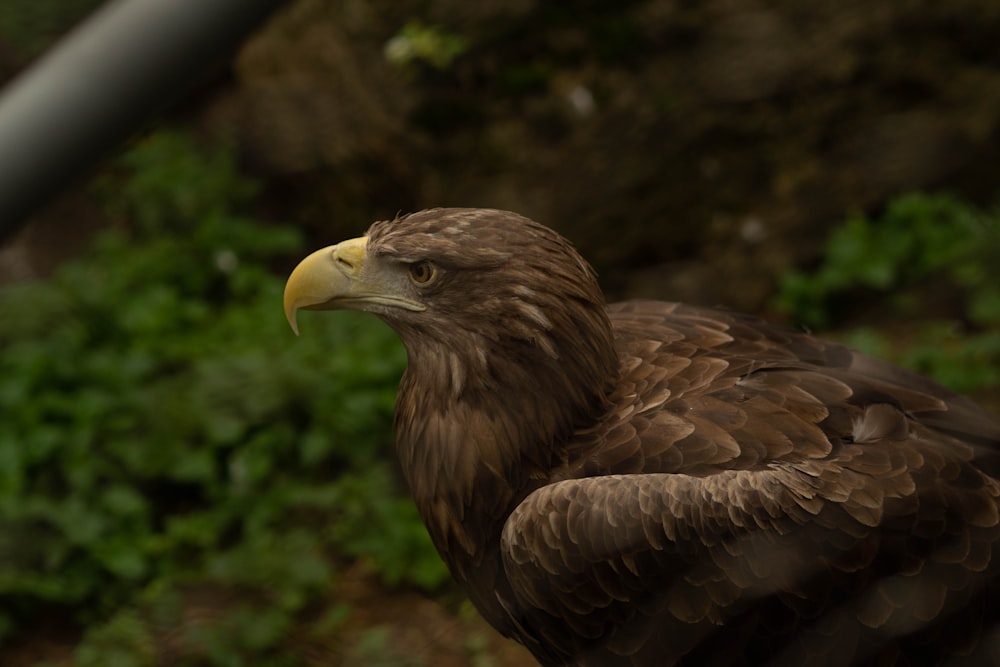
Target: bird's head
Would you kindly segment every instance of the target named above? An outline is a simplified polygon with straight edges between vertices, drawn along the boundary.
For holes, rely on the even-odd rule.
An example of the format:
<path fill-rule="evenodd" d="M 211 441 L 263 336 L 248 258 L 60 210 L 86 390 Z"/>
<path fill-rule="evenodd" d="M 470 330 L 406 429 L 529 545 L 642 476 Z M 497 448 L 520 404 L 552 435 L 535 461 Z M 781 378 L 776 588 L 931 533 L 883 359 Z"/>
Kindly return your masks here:
<path fill-rule="evenodd" d="M 547 227 L 510 212 L 485 209 L 431 209 L 373 225 L 365 236 L 316 251 L 299 264 L 288 279 L 284 297 L 285 314 L 297 333 L 296 314 L 301 310 L 354 309 L 374 313 L 396 330 L 406 346 L 412 365 L 422 357 L 431 359 L 427 364 L 447 369 L 452 392 L 468 389 L 472 378 L 484 383 L 507 384 L 498 374 L 514 367 L 533 374 L 548 366 L 558 367 L 565 383 L 593 387 L 607 384 L 617 365 L 610 323 L 594 272 L 566 240 Z"/>

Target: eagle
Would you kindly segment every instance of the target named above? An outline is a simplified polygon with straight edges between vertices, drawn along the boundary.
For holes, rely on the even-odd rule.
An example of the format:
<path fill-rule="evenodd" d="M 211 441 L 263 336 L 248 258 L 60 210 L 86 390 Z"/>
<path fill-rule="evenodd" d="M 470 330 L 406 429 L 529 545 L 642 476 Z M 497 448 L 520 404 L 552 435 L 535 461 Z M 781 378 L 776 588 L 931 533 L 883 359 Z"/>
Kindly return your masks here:
<path fill-rule="evenodd" d="M 408 353 L 395 408 L 396 447 L 401 469 L 430 536 L 452 575 L 485 619 L 501 633 L 525 645 L 541 665 L 1000 665 L 997 544 L 1000 539 L 1000 420 L 970 400 L 916 374 L 807 333 L 727 310 L 654 300 L 607 304 L 592 268 L 556 231 L 513 212 L 440 207 L 374 223 L 364 236 L 316 251 L 294 268 L 284 291 L 284 311 L 295 333 L 297 310 L 351 309 L 370 312 L 394 328 Z"/>

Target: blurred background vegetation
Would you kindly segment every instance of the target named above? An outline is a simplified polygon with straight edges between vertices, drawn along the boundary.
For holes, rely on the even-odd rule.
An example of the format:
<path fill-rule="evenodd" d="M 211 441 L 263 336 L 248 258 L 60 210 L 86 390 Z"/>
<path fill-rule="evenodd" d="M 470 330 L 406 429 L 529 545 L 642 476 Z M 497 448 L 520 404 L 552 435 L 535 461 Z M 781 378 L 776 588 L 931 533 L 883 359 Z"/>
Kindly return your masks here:
<path fill-rule="evenodd" d="M 993 2 L 773 3 L 769 8 L 748 0 L 545 3 L 523 0 L 401 2 L 297 0 L 254 37 L 231 63 L 207 68 L 200 86 L 0 247 L 0 665 L 518 665 L 525 656 L 484 627 L 450 584 L 399 481 L 392 454 L 391 407 L 405 355 L 390 331 L 372 319 L 348 314 L 302 318 L 303 337 L 293 338 L 281 314 L 280 296 L 286 271 L 308 250 L 359 233 L 373 220 L 434 205 L 491 206 L 516 210 L 560 229 L 596 264 L 610 298 L 651 297 L 722 305 L 785 320 L 918 369 L 998 410 L 1000 394 L 1000 6 Z M 0 7 L 0 78 L 11 78 L 99 2 L 92 0 L 6 0 Z"/>

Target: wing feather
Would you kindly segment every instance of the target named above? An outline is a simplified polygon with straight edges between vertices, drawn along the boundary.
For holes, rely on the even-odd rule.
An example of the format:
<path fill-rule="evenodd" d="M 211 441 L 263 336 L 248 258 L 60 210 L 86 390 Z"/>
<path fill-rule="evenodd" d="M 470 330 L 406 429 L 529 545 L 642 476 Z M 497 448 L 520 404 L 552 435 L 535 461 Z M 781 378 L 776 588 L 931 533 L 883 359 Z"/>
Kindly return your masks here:
<path fill-rule="evenodd" d="M 979 464 L 1000 450 L 1000 425 L 986 413 L 926 380 L 830 343 L 746 317 L 674 304 L 632 302 L 611 307 L 622 365 L 611 412 L 600 428 L 581 433 L 566 445 L 566 465 L 516 507 L 504 525 L 501 542 L 505 570 L 523 615 L 518 621 L 566 641 L 576 632 L 586 639 L 560 649 L 579 664 L 707 664 L 732 654 L 734 642 L 744 646 L 748 664 L 846 664 L 862 658 L 897 660 L 896 640 L 932 623 L 953 640 L 970 621 L 964 610 L 998 586 L 993 546 L 1000 538 L 999 486 Z M 928 655 L 944 655 L 956 647 L 941 641 Z"/>

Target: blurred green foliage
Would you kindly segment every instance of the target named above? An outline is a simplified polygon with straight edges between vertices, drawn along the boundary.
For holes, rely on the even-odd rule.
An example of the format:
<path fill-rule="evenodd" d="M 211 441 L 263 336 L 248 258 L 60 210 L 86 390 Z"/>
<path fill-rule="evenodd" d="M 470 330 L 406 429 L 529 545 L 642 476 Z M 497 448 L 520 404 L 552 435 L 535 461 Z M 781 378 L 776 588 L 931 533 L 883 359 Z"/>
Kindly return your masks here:
<path fill-rule="evenodd" d="M 440 70 L 445 70 L 460 56 L 467 50 L 467 41 L 460 36 L 446 31 L 440 27 L 427 25 L 417 20 L 413 20 L 406 23 L 395 36 L 386 43 L 383 54 L 389 62 L 401 67 L 407 67 L 419 62 Z"/>
<path fill-rule="evenodd" d="M 850 217 L 828 237 L 824 259 L 813 271 L 792 273 L 785 278 L 774 305 L 798 324 L 817 329 L 844 328 L 857 304 L 881 304 L 879 331 L 869 327 L 853 327 L 845 334 L 848 343 L 872 354 L 885 357 L 933 377 L 961 393 L 1000 387 L 1000 210 L 984 211 L 948 195 L 912 193 L 892 201 L 881 215 L 874 219 L 861 215 Z"/>
<path fill-rule="evenodd" d="M 3 0 L 0 4 L 0 43 L 10 45 L 22 58 L 27 59 L 36 56 L 51 44 L 55 39 L 68 30 L 102 4 L 104 0 Z"/>
<path fill-rule="evenodd" d="M 339 562 L 362 557 L 372 562 L 388 583 L 435 588 L 448 577 L 391 465 L 391 411 L 405 355 L 393 332 L 373 318 L 348 315 L 307 319 L 301 339 L 293 337 L 280 311 L 284 278 L 273 273 L 268 263 L 304 252 L 297 230 L 243 217 L 254 188 L 238 172 L 227 150 L 199 151 L 184 134 L 160 133 L 138 143 L 122 160 L 118 174 L 103 185 L 119 228 L 100 237 L 89 254 L 61 268 L 51 280 L 0 290 L 0 512 L 0 645 L 56 608 L 73 614 L 88 632 L 76 656 L 80 665 L 150 665 L 156 628 L 184 628 L 186 590 L 223 590 L 237 599 L 209 623 L 178 631 L 201 665 L 296 664 L 281 647 L 294 623 L 327 603 Z"/>

